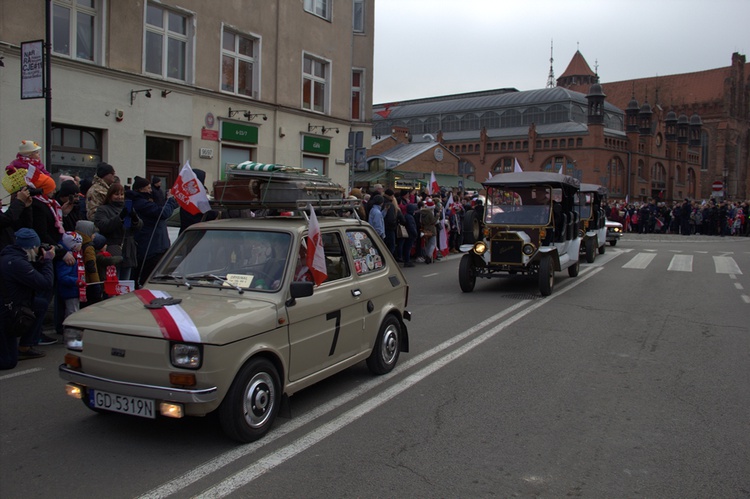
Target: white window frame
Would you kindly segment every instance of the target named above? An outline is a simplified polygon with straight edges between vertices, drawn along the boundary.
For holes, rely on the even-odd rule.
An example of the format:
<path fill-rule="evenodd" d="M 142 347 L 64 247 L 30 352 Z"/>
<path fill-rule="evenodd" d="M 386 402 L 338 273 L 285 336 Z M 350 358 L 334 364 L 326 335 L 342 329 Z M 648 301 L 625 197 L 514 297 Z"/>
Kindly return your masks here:
<path fill-rule="evenodd" d="M 105 0 L 94 0 L 94 7 L 91 8 L 79 5 L 76 0 L 53 0 L 52 5 L 52 14 L 53 18 L 51 27 L 53 44 L 52 51 L 54 55 L 68 58 L 83 62 L 98 64 L 103 64 L 103 44 L 104 42 L 102 21 L 105 17 Z M 55 7 L 61 7 L 70 10 L 69 25 L 69 40 L 68 45 L 70 53 L 65 53 L 56 51 L 54 45 L 54 13 Z M 77 55 L 77 34 L 78 14 L 79 12 L 93 17 L 92 50 L 92 59 L 82 58 Z"/>
<path fill-rule="evenodd" d="M 352 120 L 360 122 L 364 121 L 365 74 L 365 68 L 352 68 L 351 80 L 351 94 L 352 98 L 350 114 Z M 359 116 L 355 118 L 354 113 L 354 109 L 353 96 L 355 91 L 359 93 L 359 107 L 358 112 Z M 359 86 L 355 86 L 354 81 L 354 73 L 359 74 L 360 80 Z"/>
<path fill-rule="evenodd" d="M 365 22 L 366 18 L 365 7 L 365 0 L 353 0 L 353 17 L 352 28 L 354 33 L 361 34 L 365 34 Z"/>
<path fill-rule="evenodd" d="M 303 52 L 302 63 L 302 74 L 301 105 L 302 109 L 323 114 L 328 114 L 330 107 L 330 92 L 332 68 L 331 67 L 331 61 L 307 52 Z M 322 94 L 323 102 L 320 110 L 316 109 L 315 94 L 315 84 L 321 84 L 324 86 Z M 306 107 L 305 99 L 305 82 L 311 82 L 310 103 L 310 107 Z M 324 77 L 314 75 L 315 62 L 322 64 L 324 69 Z M 305 71 L 305 61 L 310 59 L 313 72 L 309 73 Z"/>
<path fill-rule="evenodd" d="M 260 60 L 261 48 L 261 37 L 254 34 L 241 32 L 226 25 L 222 25 L 221 42 L 220 46 L 221 50 L 221 55 L 219 81 L 219 87 L 221 92 L 256 99 L 260 98 L 260 79 L 261 64 Z M 253 71 L 251 95 L 248 95 L 238 92 L 239 61 L 251 63 L 253 67 Z M 233 81 L 234 81 L 233 90 L 225 90 L 223 87 L 223 58 L 226 56 L 235 59 Z M 238 46 L 240 38 L 245 38 L 253 41 L 253 56 L 247 56 L 239 53 Z M 224 48 L 223 40 L 225 33 L 231 33 L 235 38 L 234 51 L 229 51 Z"/>
<path fill-rule="evenodd" d="M 143 73 L 160 77 L 167 80 L 191 83 L 193 76 L 193 59 L 195 38 L 193 25 L 194 19 L 193 13 L 178 9 L 166 7 L 160 3 L 150 2 L 145 2 L 144 9 L 143 68 Z M 173 77 L 168 75 L 169 48 L 168 43 L 170 39 L 184 42 L 185 49 L 183 54 L 184 64 L 184 78 Z M 161 37 L 162 55 L 160 73 L 154 73 L 147 70 L 147 54 L 148 50 L 147 39 L 148 33 L 155 33 Z M 169 30 L 169 13 L 185 18 L 185 34 Z M 147 23 L 147 15 L 149 6 L 162 10 L 162 27 Z"/>
<path fill-rule="evenodd" d="M 304 0 L 304 10 L 316 16 L 329 21 L 331 20 L 332 0 Z"/>

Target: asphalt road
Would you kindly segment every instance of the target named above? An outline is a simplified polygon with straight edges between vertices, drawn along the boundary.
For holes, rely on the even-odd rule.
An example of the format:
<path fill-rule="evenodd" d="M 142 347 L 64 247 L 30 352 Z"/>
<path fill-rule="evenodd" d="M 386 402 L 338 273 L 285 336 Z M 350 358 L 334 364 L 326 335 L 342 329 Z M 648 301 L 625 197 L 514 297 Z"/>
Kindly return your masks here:
<path fill-rule="evenodd" d="M 50 346 L 44 359 L 22 362 L 17 369 L 0 373 L 0 498 L 63 497 L 431 497 L 748 497 L 750 488 L 750 239 L 627 235 L 573 278 L 558 272 L 552 297 L 540 298 L 535 281 L 516 279 L 478 281 L 474 293 L 462 293 L 457 283 L 457 257 L 405 270 L 411 287 L 409 297 L 411 350 L 391 375 L 373 378 L 362 363 L 291 398 L 292 419 L 281 419 L 264 440 L 244 446 L 226 440 L 213 418 L 151 421 L 116 415 L 97 415 L 66 396 L 56 368 L 65 352 L 61 345 Z"/>

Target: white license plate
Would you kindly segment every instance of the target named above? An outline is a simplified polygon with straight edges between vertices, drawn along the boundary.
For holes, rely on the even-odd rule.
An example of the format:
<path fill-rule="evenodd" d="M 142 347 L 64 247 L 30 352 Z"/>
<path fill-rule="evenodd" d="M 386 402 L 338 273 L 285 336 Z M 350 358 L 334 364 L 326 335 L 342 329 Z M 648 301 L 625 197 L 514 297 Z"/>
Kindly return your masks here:
<path fill-rule="evenodd" d="M 154 401 L 150 399 L 146 399 L 129 396 L 113 394 L 107 392 L 96 390 L 89 390 L 89 405 L 94 408 L 98 408 L 110 411 L 148 418 L 155 418 Z"/>

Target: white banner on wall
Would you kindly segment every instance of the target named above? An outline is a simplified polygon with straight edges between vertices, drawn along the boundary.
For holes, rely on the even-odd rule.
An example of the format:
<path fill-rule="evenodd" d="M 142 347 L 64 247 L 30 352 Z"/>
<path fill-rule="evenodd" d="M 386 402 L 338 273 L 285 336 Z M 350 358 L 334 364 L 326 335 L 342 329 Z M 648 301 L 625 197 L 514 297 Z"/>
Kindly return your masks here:
<path fill-rule="evenodd" d="M 21 47 L 21 99 L 25 99 L 44 98 L 44 40 L 37 40 L 36 41 L 22 42 Z"/>

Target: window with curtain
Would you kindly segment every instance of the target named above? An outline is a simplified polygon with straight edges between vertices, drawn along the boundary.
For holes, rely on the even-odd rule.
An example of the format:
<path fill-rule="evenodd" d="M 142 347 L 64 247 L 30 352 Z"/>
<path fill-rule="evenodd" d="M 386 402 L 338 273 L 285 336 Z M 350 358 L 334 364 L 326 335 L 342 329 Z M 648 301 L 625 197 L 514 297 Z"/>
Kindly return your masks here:
<path fill-rule="evenodd" d="M 302 108 L 323 113 L 327 112 L 327 97 L 329 74 L 329 64 L 324 60 L 305 54 L 303 61 L 303 75 Z"/>
<path fill-rule="evenodd" d="M 304 0 L 304 10 L 310 13 L 322 18 L 330 21 L 331 17 L 331 0 Z"/>
<path fill-rule="evenodd" d="M 156 4 L 148 4 L 146 12 L 146 30 L 144 50 L 145 72 L 172 79 L 187 81 L 189 77 L 189 70 L 188 65 L 190 60 L 189 53 L 191 49 L 192 37 L 188 16 L 173 11 Z"/>
<path fill-rule="evenodd" d="M 353 0 L 353 32 L 358 33 L 364 33 L 365 29 L 365 0 Z"/>

